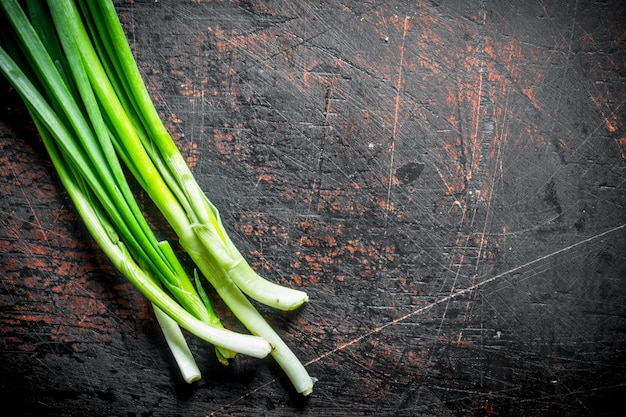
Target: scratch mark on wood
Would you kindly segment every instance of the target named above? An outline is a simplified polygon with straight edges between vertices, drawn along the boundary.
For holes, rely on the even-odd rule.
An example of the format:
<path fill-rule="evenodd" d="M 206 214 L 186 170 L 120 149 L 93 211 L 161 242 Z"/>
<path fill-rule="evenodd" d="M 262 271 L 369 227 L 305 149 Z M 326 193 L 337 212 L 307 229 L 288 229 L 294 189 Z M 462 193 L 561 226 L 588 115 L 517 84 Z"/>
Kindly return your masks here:
<path fill-rule="evenodd" d="M 584 245 L 605 237 L 621 230 L 626 229 L 626 224 L 622 224 L 572 244 L 539 257 L 503 272 L 459 290 L 453 292 L 446 296 L 427 304 L 391 321 L 384 323 L 361 335 L 337 346 L 329 351 L 305 363 L 306 367 L 336 353 L 356 344 L 370 336 L 380 332 L 388 327 L 404 322 L 410 318 L 428 311 L 440 304 L 447 303 L 452 300 L 467 294 L 510 275 L 517 273 L 525 269 Z"/>
<path fill-rule="evenodd" d="M 323 186 L 322 182 L 323 178 L 323 165 L 325 157 L 325 146 L 329 138 L 329 132 L 332 128 L 330 121 L 330 117 L 332 113 L 332 105 L 333 95 L 336 79 L 333 75 L 331 78 L 326 91 L 324 109 L 324 123 L 322 127 L 323 131 L 317 162 L 317 172 L 314 185 L 317 190 L 317 210 L 322 210 L 324 205 L 321 196 Z"/>
<path fill-rule="evenodd" d="M 570 36 L 566 53 L 565 60 L 561 82 L 561 86 L 559 89 L 559 93 L 554 111 L 554 115 L 560 111 L 560 106 L 563 94 L 563 91 L 565 91 L 565 83 L 567 79 L 566 75 L 568 71 L 570 63 L 570 58 L 572 51 L 572 47 L 576 25 L 576 20 L 578 8 L 578 0 L 576 0 L 574 4 L 574 8 L 571 27 Z"/>
<path fill-rule="evenodd" d="M 395 143 L 397 138 L 400 107 L 401 94 L 403 78 L 404 54 L 405 52 L 405 43 L 409 27 L 409 21 L 410 17 L 406 16 L 404 20 L 402 42 L 400 46 L 400 56 L 398 74 L 396 86 L 396 90 L 394 112 L 394 117 L 390 150 L 390 159 L 387 190 L 387 198 L 385 208 L 385 221 L 388 218 L 393 180 L 393 176 L 395 152 Z"/>
<path fill-rule="evenodd" d="M 465 203 L 469 208 L 471 214 L 468 219 L 470 228 L 475 223 L 481 196 L 485 196 L 487 206 L 482 228 L 477 239 L 479 243 L 477 248 L 473 247 L 474 240 L 470 234 L 457 238 L 456 245 L 461 251 L 451 254 L 449 261 L 449 270 L 455 270 L 452 284 L 449 291 L 450 295 L 456 293 L 459 279 L 462 275 L 463 268 L 471 262 L 471 258 L 475 256 L 475 261 L 471 276 L 470 289 L 475 285 L 483 252 L 486 234 L 490 219 L 490 210 L 491 200 L 494 188 L 494 181 L 490 178 L 483 159 L 489 157 L 490 152 L 483 149 L 487 143 L 485 135 L 494 135 L 494 131 L 487 132 L 480 127 L 490 122 L 491 115 L 482 113 L 486 111 L 483 103 L 488 103 L 488 97 L 485 97 L 485 82 L 488 72 L 485 61 L 485 35 L 479 32 L 477 39 L 476 57 L 478 69 L 478 85 L 474 95 L 469 88 L 468 97 L 471 104 L 470 129 L 468 141 L 463 140 L 461 117 L 459 115 L 460 145 L 461 157 L 459 162 L 463 168 L 464 182 L 464 188 L 467 193 Z M 437 332 L 439 336 L 444 327 L 450 305 L 451 297 L 446 303 Z M 478 26 L 484 26 L 486 22 L 486 2 L 482 1 L 480 5 Z M 465 311 L 465 319 L 470 308 L 471 300 L 467 300 Z M 461 345 L 462 331 L 457 335 L 457 343 Z M 462 83 L 457 94 L 461 95 L 465 87 Z M 429 361 L 433 359 L 434 351 L 432 348 Z M 459 95 L 458 102 L 462 103 L 462 99 Z M 491 141 L 497 141 L 496 137 Z M 465 256 L 471 253 L 470 257 Z"/>

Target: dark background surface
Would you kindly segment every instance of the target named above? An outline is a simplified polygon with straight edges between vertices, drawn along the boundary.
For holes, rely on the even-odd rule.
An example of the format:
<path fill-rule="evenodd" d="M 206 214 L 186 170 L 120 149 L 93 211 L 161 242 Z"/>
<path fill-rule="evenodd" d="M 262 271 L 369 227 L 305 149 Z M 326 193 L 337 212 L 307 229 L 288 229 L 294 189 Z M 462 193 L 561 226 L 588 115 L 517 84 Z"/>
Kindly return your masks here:
<path fill-rule="evenodd" d="M 146 301 L 106 262 L 80 224 L 19 101 L 3 83 L 0 120 L 0 397 L 3 407 L 18 407 L 5 415 L 104 416 L 474 416 L 617 416 L 626 396 L 626 118 L 626 5 L 619 1 L 302 1 L 301 2 L 139 1 L 118 4 L 118 10 L 141 69 L 163 117 L 202 186 L 219 209 L 235 241 L 252 264 L 268 278 L 309 292 L 310 303 L 293 314 L 261 309 L 319 381 L 309 399 L 299 398 L 272 361 L 240 357 L 225 369 L 204 342 L 190 338 L 204 378 L 193 386 L 184 385 L 174 368 Z M 161 224 L 145 197 L 141 198 L 156 224 Z M 226 314 L 227 325 L 240 327 Z"/>

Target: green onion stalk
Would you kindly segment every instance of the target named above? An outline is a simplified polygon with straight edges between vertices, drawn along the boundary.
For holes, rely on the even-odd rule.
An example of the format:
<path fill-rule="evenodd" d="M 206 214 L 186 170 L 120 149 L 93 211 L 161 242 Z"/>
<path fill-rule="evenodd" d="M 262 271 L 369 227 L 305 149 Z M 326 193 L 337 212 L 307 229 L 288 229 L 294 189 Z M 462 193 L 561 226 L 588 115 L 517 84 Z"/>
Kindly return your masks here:
<path fill-rule="evenodd" d="M 28 1 L 29 19 L 15 0 L 0 0 L 5 14 L 14 29 L 14 36 L 4 36 L 2 46 L 0 53 L 0 70 L 22 96 L 33 117 L 63 184 L 95 240 L 116 266 L 153 304 L 160 323 L 166 323 L 168 317 L 191 332 L 216 345 L 217 357 L 225 362 L 237 352 L 259 357 L 270 354 L 283 369 L 299 393 L 310 395 L 314 381 L 292 351 L 252 304 L 248 297 L 268 306 L 284 310 L 295 310 L 308 300 L 307 293 L 270 282 L 256 273 L 237 249 L 224 228 L 219 212 L 199 186 L 178 148 L 164 126 L 144 84 L 113 4 L 110 0 L 94 1 L 48 0 L 47 8 L 37 1 Z M 243 335 L 225 329 L 215 314 L 197 276 L 195 288 L 188 278 L 168 243 L 157 241 L 144 218 L 128 185 L 119 160 L 123 163 L 156 205 L 177 235 L 181 245 L 220 297 L 252 335 Z M 180 335 L 163 330 L 173 352 L 180 343 Z"/>

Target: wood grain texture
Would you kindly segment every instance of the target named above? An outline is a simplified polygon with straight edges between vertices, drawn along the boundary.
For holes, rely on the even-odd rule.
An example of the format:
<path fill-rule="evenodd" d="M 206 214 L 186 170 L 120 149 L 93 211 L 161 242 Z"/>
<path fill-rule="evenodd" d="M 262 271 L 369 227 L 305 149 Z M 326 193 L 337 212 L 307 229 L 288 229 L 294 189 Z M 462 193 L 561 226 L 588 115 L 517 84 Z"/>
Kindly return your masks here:
<path fill-rule="evenodd" d="M 626 391 L 626 107 L 626 7 L 623 2 L 587 0 L 518 2 L 476 1 L 157 1 L 117 2 L 118 10 L 139 65 L 164 121 L 247 259 L 269 279 L 308 291 L 311 302 L 298 312 L 262 311 L 319 381 L 309 399 L 296 396 L 274 362 L 240 357 L 225 369 L 201 340 L 189 339 L 204 375 L 201 381 L 189 387 L 178 377 L 146 301 L 108 264 L 80 224 L 17 97 L 2 84 L 0 132 L 0 399 L 20 410 L 15 415 L 84 416 L 468 416 L 526 416 L 615 415 Z M 144 195 L 141 204 L 165 237 L 173 238 Z M 242 329 L 222 308 L 228 326 Z"/>

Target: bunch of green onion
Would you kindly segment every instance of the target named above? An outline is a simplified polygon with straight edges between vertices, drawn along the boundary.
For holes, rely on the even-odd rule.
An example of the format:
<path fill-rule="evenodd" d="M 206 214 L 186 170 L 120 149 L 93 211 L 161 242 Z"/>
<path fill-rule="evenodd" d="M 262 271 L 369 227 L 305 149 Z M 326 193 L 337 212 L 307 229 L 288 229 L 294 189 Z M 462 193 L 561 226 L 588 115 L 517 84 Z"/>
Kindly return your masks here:
<path fill-rule="evenodd" d="M 205 195 L 160 119 L 139 72 L 114 6 L 111 0 L 27 0 L 21 4 L 14 0 L 0 0 L 3 30 L 0 34 L 0 71 L 23 99 L 63 184 L 91 235 L 110 260 L 154 306 L 155 314 L 185 380 L 192 383 L 201 376 L 180 327 L 214 345 L 218 359 L 225 364 L 238 353 L 260 358 L 270 354 L 282 368 L 300 394 L 310 395 L 314 381 L 294 354 L 248 299 L 282 310 L 296 309 L 308 300 L 306 293 L 269 282 L 252 269 L 227 235 L 216 208 Z M 193 282 L 189 277 L 167 241 L 159 241 L 144 216 L 129 185 L 124 166 L 146 192 L 176 233 L 180 244 L 195 264 Z M 224 328 L 211 305 L 199 276 L 204 277 L 232 312 L 251 334 L 243 334 Z"/>

